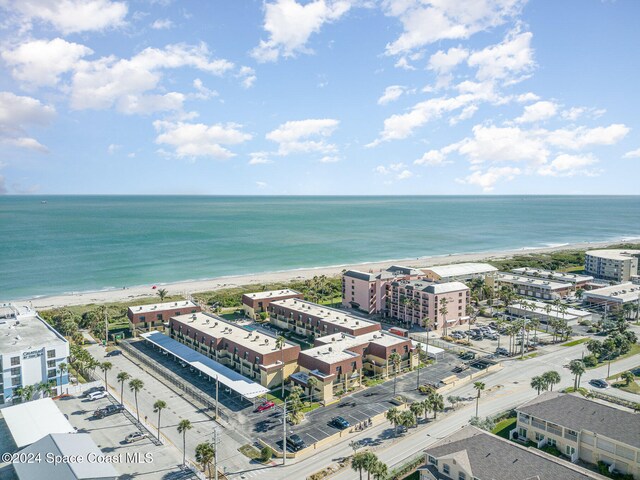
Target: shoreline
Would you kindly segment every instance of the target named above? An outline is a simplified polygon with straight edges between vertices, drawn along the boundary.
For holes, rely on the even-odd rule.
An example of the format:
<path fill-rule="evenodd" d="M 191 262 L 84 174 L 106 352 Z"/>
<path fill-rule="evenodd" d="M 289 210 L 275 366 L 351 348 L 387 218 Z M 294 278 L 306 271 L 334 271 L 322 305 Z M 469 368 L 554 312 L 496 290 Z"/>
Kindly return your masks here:
<path fill-rule="evenodd" d="M 518 255 L 548 253 L 564 251 L 601 248 L 621 243 L 621 241 L 583 242 L 548 247 L 534 248 L 525 247 L 517 249 L 483 252 L 458 253 L 427 257 L 411 258 L 319 267 L 311 267 L 289 270 L 219 277 L 208 279 L 133 286 L 120 289 L 108 289 L 28 298 L 8 302 L 18 305 L 27 304 L 36 309 L 46 309 L 80 305 L 119 302 L 133 302 L 137 299 L 155 296 L 157 291 L 151 288 L 155 285 L 167 289 L 169 295 L 181 294 L 185 296 L 189 294 L 238 287 L 244 285 L 254 285 L 310 279 L 317 275 L 336 276 L 346 269 L 369 271 L 379 271 L 395 264 L 419 268 L 462 262 L 477 262 L 504 259 Z M 631 243 L 637 239 L 627 239 Z"/>

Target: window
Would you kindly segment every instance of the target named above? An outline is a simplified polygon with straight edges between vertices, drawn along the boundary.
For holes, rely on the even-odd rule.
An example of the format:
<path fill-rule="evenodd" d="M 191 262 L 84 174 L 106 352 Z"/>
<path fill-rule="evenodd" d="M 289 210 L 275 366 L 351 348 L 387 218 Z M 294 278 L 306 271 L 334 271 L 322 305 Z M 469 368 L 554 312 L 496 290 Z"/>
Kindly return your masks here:
<path fill-rule="evenodd" d="M 556 445 L 556 440 L 551 438 L 548 438 L 548 445 L 555 447 Z"/>
<path fill-rule="evenodd" d="M 466 480 L 466 474 L 463 472 L 459 472 L 458 479 L 459 480 Z"/>
<path fill-rule="evenodd" d="M 19 366 L 20 364 L 20 357 L 12 357 L 11 360 L 11 366 Z"/>
<path fill-rule="evenodd" d="M 544 435 L 541 434 L 537 432 L 535 434 L 535 439 L 536 441 L 540 441 L 544 439 L 545 438 Z"/>
<path fill-rule="evenodd" d="M 430 455 L 428 457 L 428 462 L 433 465 L 437 465 L 438 463 L 437 459 Z"/>
<path fill-rule="evenodd" d="M 161 314 L 157 314 L 157 320 L 163 320 L 163 315 Z"/>
<path fill-rule="evenodd" d="M 19 377 L 13 377 L 12 380 L 12 386 L 16 386 L 20 385 L 21 381 L 21 378 Z"/>
<path fill-rule="evenodd" d="M 19 367 L 13 367 L 15 368 L 11 368 L 11 376 L 15 376 L 20 375 L 21 371 L 21 368 Z"/>
<path fill-rule="evenodd" d="M 450 473 L 450 468 L 448 464 L 443 464 L 443 473 L 448 474 Z"/>
<path fill-rule="evenodd" d="M 47 358 L 50 359 L 55 358 L 55 350 L 51 350 L 47 351 Z"/>
<path fill-rule="evenodd" d="M 527 430 L 521 427 L 518 430 L 518 437 L 523 439 L 527 437 Z"/>
<path fill-rule="evenodd" d="M 48 370 L 48 373 L 47 378 L 52 379 L 56 378 L 57 374 L 56 370 L 54 369 L 50 370 Z"/>
<path fill-rule="evenodd" d="M 566 455 L 570 456 L 574 454 L 576 450 L 575 448 L 569 445 L 566 445 L 565 452 L 566 450 Z"/>
<path fill-rule="evenodd" d="M 56 364 L 55 360 L 50 360 L 48 361 L 47 362 L 47 367 L 50 368 L 55 368 Z"/>

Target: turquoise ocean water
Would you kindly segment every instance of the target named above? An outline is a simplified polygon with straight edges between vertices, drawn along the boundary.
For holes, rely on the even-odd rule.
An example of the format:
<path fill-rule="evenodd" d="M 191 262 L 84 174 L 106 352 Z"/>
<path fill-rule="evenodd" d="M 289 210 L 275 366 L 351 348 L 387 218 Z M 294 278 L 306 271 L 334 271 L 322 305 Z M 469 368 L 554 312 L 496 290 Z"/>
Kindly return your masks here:
<path fill-rule="evenodd" d="M 576 242 L 615 240 L 640 237 L 640 197 L 548 196 L 338 197 L 190 197 L 144 196 L 1 196 L 0 201 L 0 300 L 82 291 L 232 275 L 395 259 L 520 248 L 552 246 Z"/>

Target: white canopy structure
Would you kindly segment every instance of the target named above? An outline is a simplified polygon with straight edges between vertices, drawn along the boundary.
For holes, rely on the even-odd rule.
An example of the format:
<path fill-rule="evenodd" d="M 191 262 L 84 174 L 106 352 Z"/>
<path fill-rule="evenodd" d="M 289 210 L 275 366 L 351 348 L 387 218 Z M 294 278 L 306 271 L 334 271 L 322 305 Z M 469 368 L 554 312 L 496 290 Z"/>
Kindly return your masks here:
<path fill-rule="evenodd" d="M 253 381 L 233 370 L 200 353 L 185 345 L 157 331 L 140 334 L 142 338 L 162 349 L 175 356 L 199 371 L 213 378 L 217 378 L 219 382 L 247 399 L 251 399 L 267 394 L 269 390 L 258 383 Z"/>
<path fill-rule="evenodd" d="M 444 354 L 444 349 L 430 345 L 429 344 L 428 349 L 426 343 L 418 342 L 412 339 L 412 344 L 415 349 L 419 343 L 422 351 L 426 352 L 427 356 L 434 358 L 442 357 Z"/>
<path fill-rule="evenodd" d="M 44 398 L 4 408 L 2 414 L 14 440 L 18 448 L 29 445 L 52 433 L 74 433 L 75 429 L 73 427 L 57 407 L 51 398 Z"/>

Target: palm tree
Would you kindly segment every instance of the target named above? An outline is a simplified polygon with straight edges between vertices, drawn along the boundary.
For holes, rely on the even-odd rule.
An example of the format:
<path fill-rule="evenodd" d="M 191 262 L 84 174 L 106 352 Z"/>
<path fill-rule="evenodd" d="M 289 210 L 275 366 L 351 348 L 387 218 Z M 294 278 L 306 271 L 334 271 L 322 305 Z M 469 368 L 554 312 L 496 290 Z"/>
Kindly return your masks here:
<path fill-rule="evenodd" d="M 424 405 L 420 401 L 416 402 L 411 403 L 409 408 L 412 414 L 417 418 L 424 413 Z"/>
<path fill-rule="evenodd" d="M 446 298 L 441 298 L 440 301 L 441 309 L 440 307 L 439 312 L 442 316 L 443 326 L 443 332 L 444 336 L 447 336 L 447 321 L 446 316 L 448 312 L 447 305 L 450 301 Z"/>
<path fill-rule="evenodd" d="M 62 390 L 63 380 L 62 380 L 64 372 L 68 371 L 68 367 L 67 363 L 63 362 L 61 362 L 58 366 L 58 372 L 60 376 L 60 389 L 59 394 L 62 394 Z"/>
<path fill-rule="evenodd" d="M 434 414 L 434 421 L 437 417 L 437 413 L 444 411 L 444 399 L 442 395 L 434 391 L 430 395 L 430 403 L 431 409 Z"/>
<path fill-rule="evenodd" d="M 123 372 L 119 372 L 117 376 L 117 380 L 121 383 L 121 405 L 123 405 L 123 395 L 124 383 L 131 378 L 129 374 L 127 372 L 121 371 Z"/>
<path fill-rule="evenodd" d="M 546 385 L 552 392 L 553 390 L 553 386 L 556 384 L 560 383 L 561 379 L 560 374 L 556 371 L 552 370 L 545 372 L 542 376 L 544 380 L 545 378 Z"/>
<path fill-rule="evenodd" d="M 178 434 L 182 434 L 183 438 L 183 465 L 186 465 L 186 432 L 193 428 L 192 423 L 187 419 L 181 419 L 177 427 Z"/>
<path fill-rule="evenodd" d="M 167 296 L 168 293 L 166 289 L 162 288 L 157 290 L 157 294 L 160 298 L 160 301 L 164 301 L 164 300 Z"/>
<path fill-rule="evenodd" d="M 399 364 L 400 366 L 401 359 L 400 355 L 396 352 L 394 352 L 389 356 L 389 360 L 393 363 L 394 367 L 394 385 L 393 394 L 395 397 L 396 393 L 396 383 Z"/>
<path fill-rule="evenodd" d="M 370 476 L 378 460 L 377 456 L 371 451 L 363 452 L 364 461 L 363 462 L 364 465 L 363 468 L 367 473 L 367 479 L 370 480 Z"/>
<path fill-rule="evenodd" d="M 307 380 L 307 386 L 309 390 L 310 402 L 311 403 L 313 403 L 313 398 L 314 390 L 318 383 L 318 381 L 315 377 L 309 376 Z"/>
<path fill-rule="evenodd" d="M 208 474 L 207 476 L 210 480 L 211 476 L 211 466 L 213 462 L 215 455 L 215 446 L 209 442 L 205 442 L 197 445 L 195 449 L 195 456 L 196 460 L 202 467 L 203 471 L 207 470 Z"/>
<path fill-rule="evenodd" d="M 112 369 L 112 365 L 113 366 L 111 362 L 105 361 L 99 365 L 100 369 L 103 371 L 104 375 L 105 385 L 105 389 L 108 389 L 107 375 L 109 370 Z"/>
<path fill-rule="evenodd" d="M 408 410 L 406 410 L 401 413 L 399 417 L 399 421 L 400 425 L 404 427 L 408 430 L 412 426 L 416 425 L 417 422 L 416 417 L 412 411 Z"/>
<path fill-rule="evenodd" d="M 421 403 L 423 407 L 424 417 L 425 422 L 427 421 L 429 412 L 433 411 L 432 397 L 428 396 L 421 402 Z"/>
<path fill-rule="evenodd" d="M 277 337 L 275 345 L 280 350 L 281 356 L 281 396 L 284 400 L 284 388 L 285 384 L 284 373 L 284 366 L 285 368 L 283 357 L 283 349 L 286 343 L 286 340 L 284 336 L 281 335 Z"/>
<path fill-rule="evenodd" d="M 625 386 L 629 386 L 635 379 L 635 377 L 633 373 L 629 371 L 625 371 L 620 375 L 621 379 L 625 382 Z"/>
<path fill-rule="evenodd" d="M 389 473 L 388 468 L 386 464 L 378 460 L 368 472 L 374 476 L 375 480 L 379 480 L 386 479 Z"/>
<path fill-rule="evenodd" d="M 355 453 L 351 460 L 351 468 L 355 471 L 359 471 L 360 480 L 362 480 L 362 471 L 366 465 L 366 461 L 365 451 L 360 453 Z"/>
<path fill-rule="evenodd" d="M 481 391 L 485 389 L 485 384 L 482 382 L 478 381 L 473 383 L 473 388 L 477 390 L 476 405 L 476 415 L 474 416 L 478 417 L 478 413 L 479 401 L 481 393 Z"/>
<path fill-rule="evenodd" d="M 158 427 L 157 425 L 158 433 L 158 440 L 160 440 L 160 431 L 161 425 L 160 421 L 161 417 L 161 412 L 165 407 L 166 409 L 167 405 L 165 401 L 161 400 L 157 400 L 153 405 L 154 409 L 154 413 L 158 412 Z"/>
<path fill-rule="evenodd" d="M 141 379 L 132 379 L 129 383 L 129 387 L 130 391 L 134 392 L 137 420 L 139 424 L 139 413 L 137 397 L 138 392 L 143 388 L 144 384 Z"/>
<path fill-rule="evenodd" d="M 532 388 L 537 390 L 537 394 L 539 395 L 542 389 L 544 389 L 548 386 L 543 376 L 533 376 L 530 384 Z"/>
<path fill-rule="evenodd" d="M 399 411 L 396 407 L 391 407 L 385 414 L 385 418 L 394 426 L 396 431 L 396 436 L 397 434 L 397 428 L 399 421 L 400 412 Z"/>
<path fill-rule="evenodd" d="M 581 360 L 572 360 L 569 364 L 569 368 L 570 372 L 574 375 L 574 390 L 577 390 L 579 386 L 580 378 L 585 372 L 586 368 L 584 364 Z"/>

